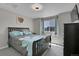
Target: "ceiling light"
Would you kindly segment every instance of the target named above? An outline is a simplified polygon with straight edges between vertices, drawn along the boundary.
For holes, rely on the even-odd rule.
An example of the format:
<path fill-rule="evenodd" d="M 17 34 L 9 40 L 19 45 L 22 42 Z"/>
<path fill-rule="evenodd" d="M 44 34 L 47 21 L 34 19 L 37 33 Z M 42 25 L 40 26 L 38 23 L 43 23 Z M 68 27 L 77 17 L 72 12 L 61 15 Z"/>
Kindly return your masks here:
<path fill-rule="evenodd" d="M 32 5 L 32 9 L 35 11 L 39 11 L 42 10 L 42 5 L 38 3 L 36 3 Z"/>

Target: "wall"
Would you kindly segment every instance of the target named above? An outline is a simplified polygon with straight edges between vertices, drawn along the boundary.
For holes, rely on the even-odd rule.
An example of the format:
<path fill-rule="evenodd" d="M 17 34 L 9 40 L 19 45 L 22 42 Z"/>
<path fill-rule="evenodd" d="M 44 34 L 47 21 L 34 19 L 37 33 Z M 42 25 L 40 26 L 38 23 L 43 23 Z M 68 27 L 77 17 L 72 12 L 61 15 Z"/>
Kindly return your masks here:
<path fill-rule="evenodd" d="M 27 17 L 23 16 L 24 18 L 24 23 L 22 24 L 17 24 L 16 21 L 16 17 L 18 16 L 22 16 L 8 11 L 0 8 L 0 48 L 7 46 L 8 38 L 8 27 L 26 27 L 30 28 L 31 31 L 33 31 L 32 21 L 33 20 Z"/>
<path fill-rule="evenodd" d="M 35 33 L 40 34 L 40 26 L 41 28 L 40 23 L 40 19 L 34 19 L 33 22 L 33 28 L 34 26 L 33 31 Z"/>
<path fill-rule="evenodd" d="M 71 23 L 71 16 L 70 12 L 65 12 L 58 15 L 58 36 L 62 41 L 64 37 L 64 23 Z"/>

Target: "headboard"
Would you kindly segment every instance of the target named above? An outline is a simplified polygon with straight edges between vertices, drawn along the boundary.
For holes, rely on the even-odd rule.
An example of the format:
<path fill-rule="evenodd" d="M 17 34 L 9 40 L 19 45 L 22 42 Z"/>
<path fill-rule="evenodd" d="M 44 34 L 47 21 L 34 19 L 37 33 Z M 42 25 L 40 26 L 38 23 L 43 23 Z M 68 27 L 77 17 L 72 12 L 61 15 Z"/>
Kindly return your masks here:
<path fill-rule="evenodd" d="M 29 28 L 25 28 L 15 27 L 8 27 L 8 32 L 15 31 L 25 31 L 23 30 L 27 31 L 30 31 Z"/>
<path fill-rule="evenodd" d="M 30 31 L 30 29 L 28 28 L 16 27 L 8 27 L 8 40 L 10 38 L 9 33 L 9 32 L 14 31 Z"/>

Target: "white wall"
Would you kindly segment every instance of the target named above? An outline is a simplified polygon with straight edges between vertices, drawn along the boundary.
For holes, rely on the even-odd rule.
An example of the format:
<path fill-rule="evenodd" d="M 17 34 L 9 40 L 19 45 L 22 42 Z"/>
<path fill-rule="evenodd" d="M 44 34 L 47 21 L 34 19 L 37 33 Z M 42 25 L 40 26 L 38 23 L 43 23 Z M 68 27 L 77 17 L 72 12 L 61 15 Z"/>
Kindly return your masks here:
<path fill-rule="evenodd" d="M 58 35 L 61 40 L 63 40 L 64 36 L 64 23 L 71 23 L 71 17 L 70 12 L 65 12 L 58 15 Z"/>
<path fill-rule="evenodd" d="M 31 31 L 33 31 L 32 21 L 33 20 L 27 17 L 23 16 L 24 18 L 24 23 L 22 24 L 17 24 L 16 21 L 16 17 L 18 16 L 22 16 L 8 11 L 0 8 L 0 48 L 7 46 L 8 38 L 8 27 L 26 27 L 30 28 Z"/>
<path fill-rule="evenodd" d="M 33 21 L 33 32 L 39 34 L 40 34 L 40 29 L 41 31 L 40 26 L 41 28 L 40 23 L 40 19 L 36 19 L 34 20 Z"/>

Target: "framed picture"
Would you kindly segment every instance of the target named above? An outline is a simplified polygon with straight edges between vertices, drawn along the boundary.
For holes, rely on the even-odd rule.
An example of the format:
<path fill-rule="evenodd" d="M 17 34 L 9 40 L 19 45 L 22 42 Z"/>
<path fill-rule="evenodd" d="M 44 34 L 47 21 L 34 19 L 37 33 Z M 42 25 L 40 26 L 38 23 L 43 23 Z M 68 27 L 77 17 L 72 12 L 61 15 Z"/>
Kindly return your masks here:
<path fill-rule="evenodd" d="M 24 22 L 24 18 L 20 16 L 17 16 L 17 20 L 16 18 L 17 23 L 22 24 Z"/>
<path fill-rule="evenodd" d="M 79 20 L 78 8 L 76 4 L 71 12 L 71 18 L 72 20 L 71 21 L 73 22 L 77 20 Z"/>

